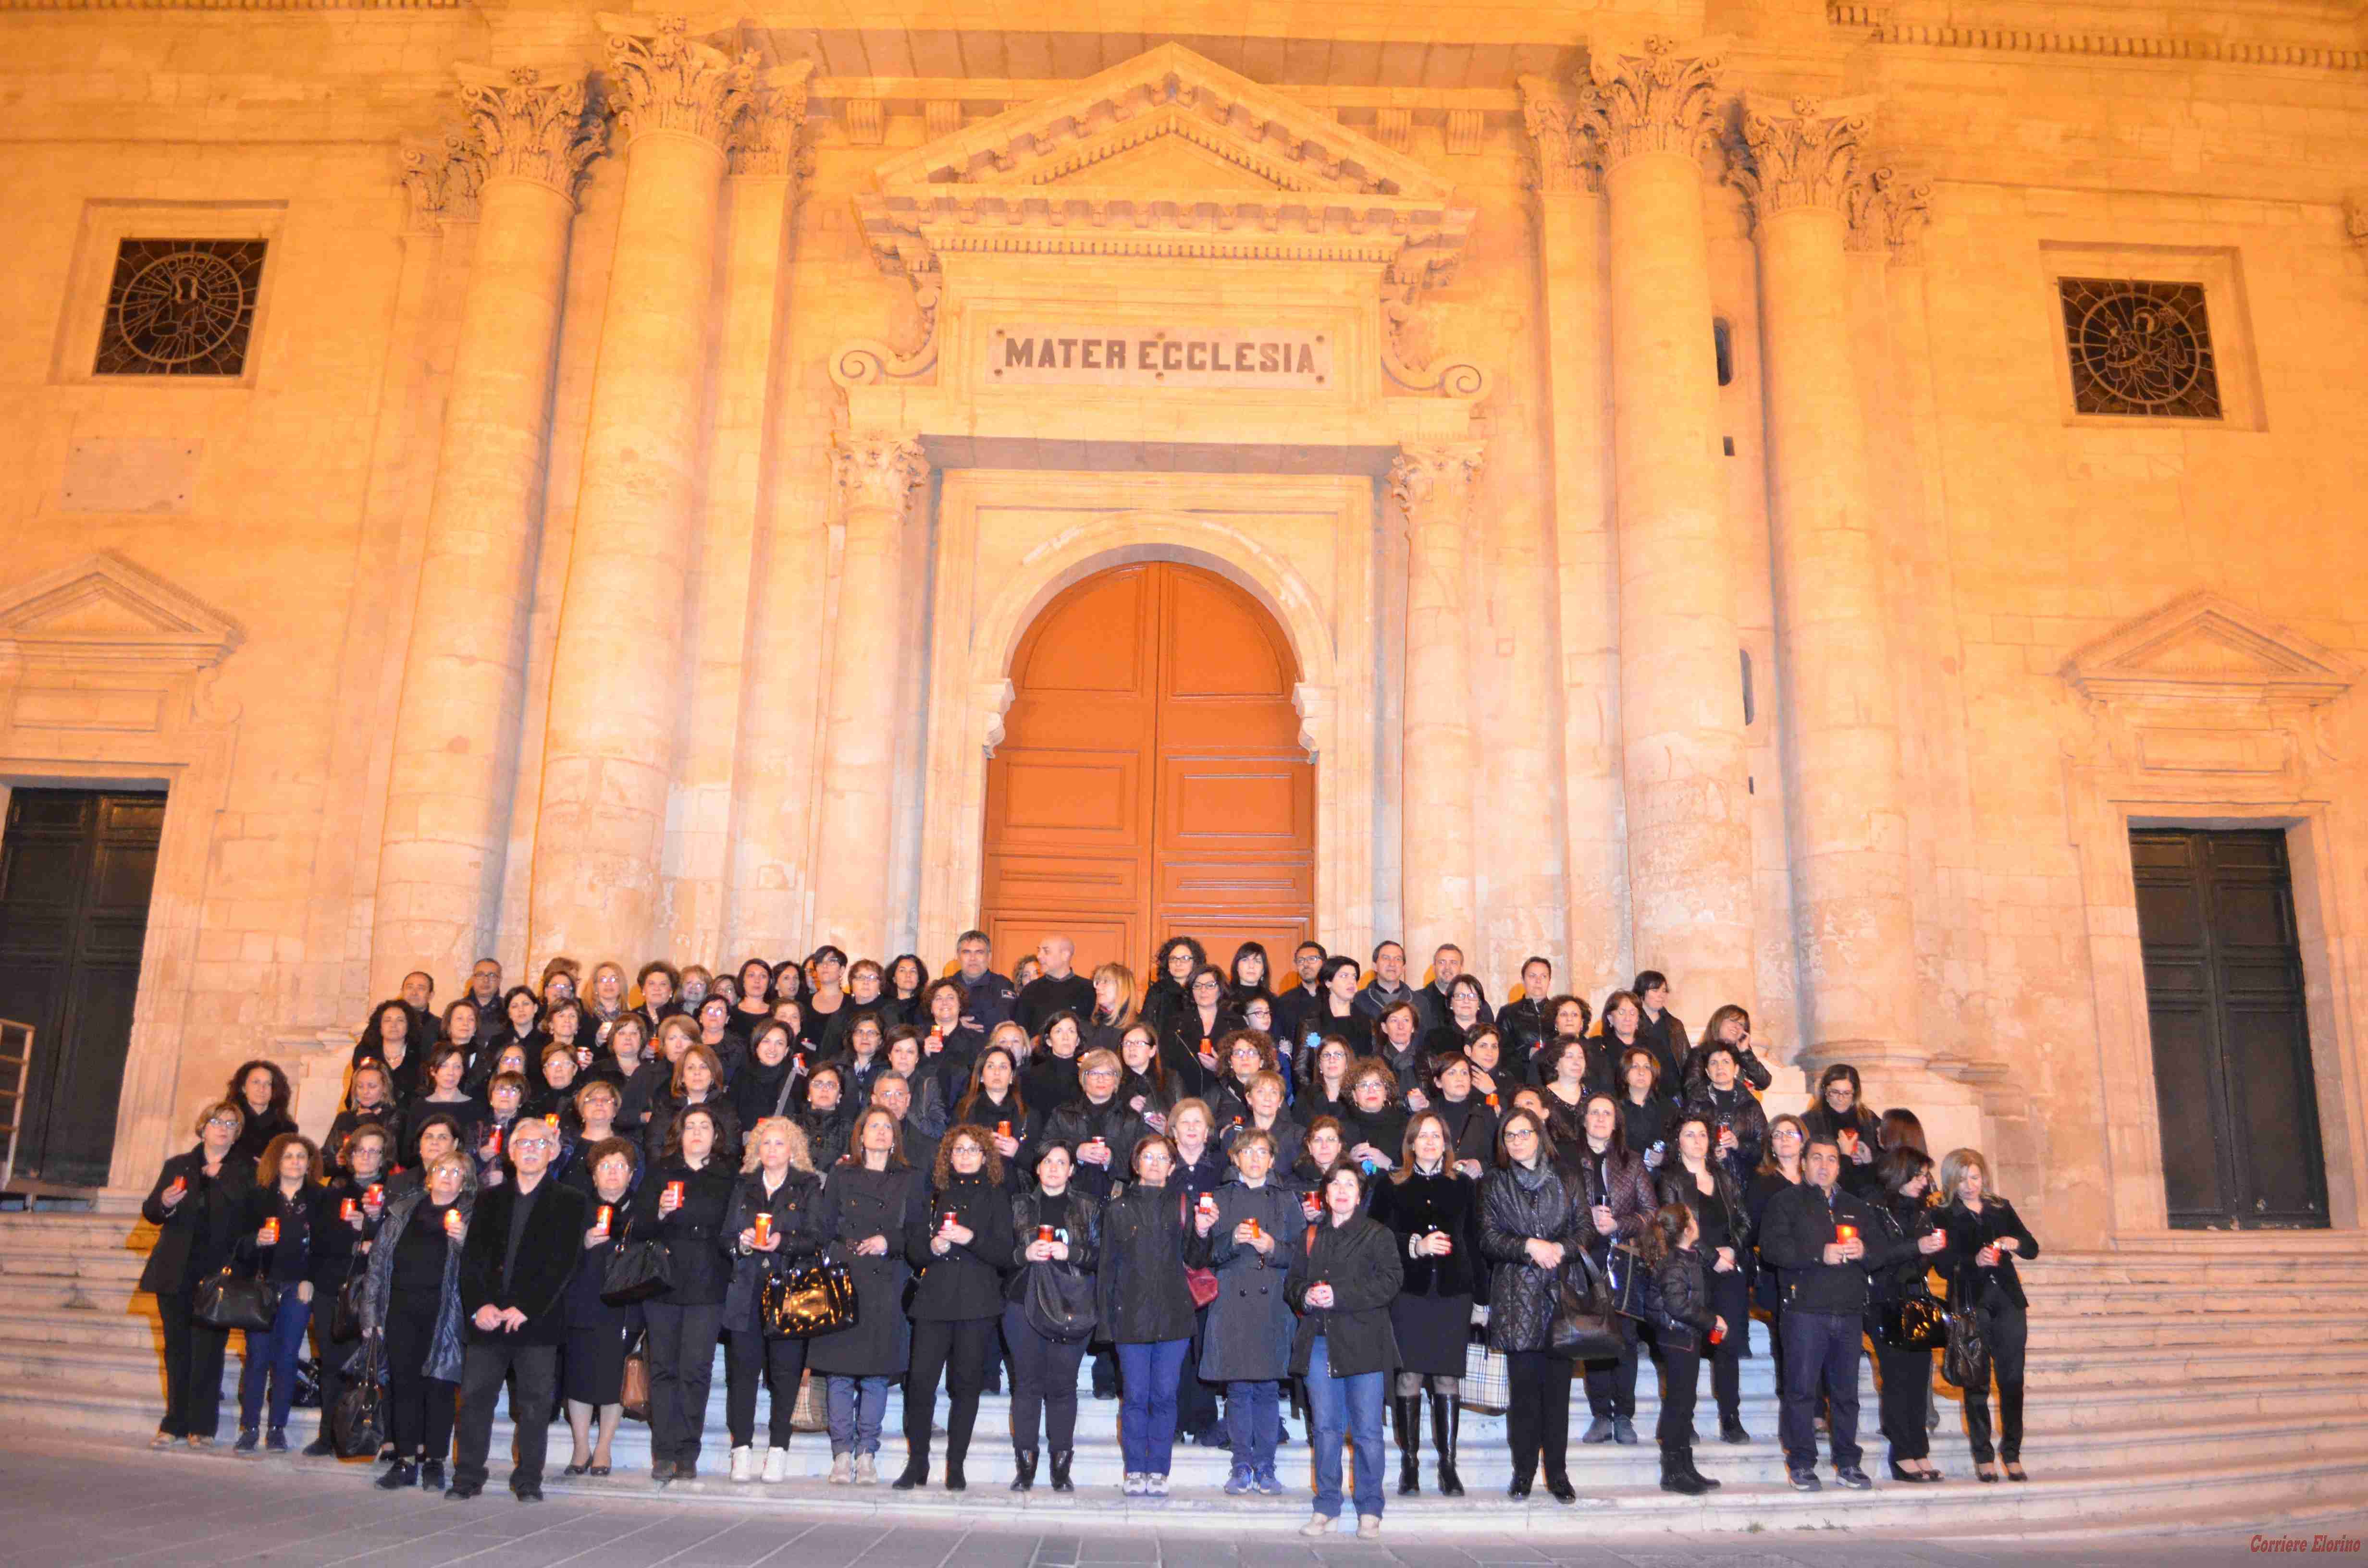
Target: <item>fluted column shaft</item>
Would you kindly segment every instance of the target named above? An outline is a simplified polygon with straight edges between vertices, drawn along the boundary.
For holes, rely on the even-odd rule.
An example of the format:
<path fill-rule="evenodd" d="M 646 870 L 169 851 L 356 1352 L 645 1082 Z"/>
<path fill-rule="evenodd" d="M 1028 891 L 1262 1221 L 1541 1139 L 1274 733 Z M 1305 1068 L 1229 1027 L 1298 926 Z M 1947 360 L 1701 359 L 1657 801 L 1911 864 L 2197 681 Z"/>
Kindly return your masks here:
<path fill-rule="evenodd" d="M 904 599 L 906 517 L 911 499 L 928 475 L 927 460 L 917 441 L 903 436 L 841 433 L 834 448 L 834 463 L 844 524 L 837 618 L 832 636 L 824 746 L 822 815 L 817 843 L 815 936 L 858 954 L 886 955 L 894 915 L 889 865 L 894 818 L 898 703 L 882 698 L 903 690 L 902 623 L 895 608 Z"/>
<path fill-rule="evenodd" d="M 1712 123 L 1718 60 L 1655 41 L 1640 53 L 1594 55 L 1589 106 L 1602 144 L 1608 218 L 1615 483 L 1619 553 L 1621 720 L 1634 962 L 1681 977 L 1682 993 L 1700 1012 L 1754 995 L 1751 857 L 1734 569 L 1725 523 L 1708 250 L 1698 153 Z"/>
<path fill-rule="evenodd" d="M 565 951 L 590 961 L 646 952 L 655 933 L 666 805 L 681 691 L 686 566 L 695 531 L 705 375 L 715 307 L 713 284 L 727 153 L 755 83 L 755 63 L 687 37 L 680 18 L 665 18 L 654 28 L 617 21 L 607 41 L 628 166 L 591 399 L 575 534 L 553 666 L 530 901 L 529 960 Z"/>
<path fill-rule="evenodd" d="M 1743 118 L 1752 165 L 1736 176 L 1755 199 L 1759 253 L 1770 511 L 1795 949 L 1800 969 L 1804 1058 L 1920 1068 L 1927 1057 L 1917 1043 L 1915 947 L 1908 881 L 1907 807 L 1869 462 L 1866 421 L 1852 352 L 1846 209 L 1866 113 L 1860 104 L 1766 104 L 1752 99 Z"/>
<path fill-rule="evenodd" d="M 1437 944 L 1451 942 L 1468 947 L 1477 939 L 1474 814 L 1478 775 L 1467 637 L 1469 618 L 1470 493 L 1485 453 L 1479 442 L 1409 449 L 1394 462 L 1389 483 L 1407 528 L 1407 597 L 1404 691 L 1404 934 L 1417 973 Z"/>
<path fill-rule="evenodd" d="M 410 642 L 395 722 L 375 903 L 370 994 L 393 995 L 403 973 L 421 968 L 453 984 L 485 953 L 498 915 L 521 707 L 525 631 L 548 454 L 549 414 L 577 177 L 600 142 L 598 121 L 586 121 L 584 80 L 542 83 L 531 68 L 500 77 L 474 74 L 461 84 L 471 130 L 460 153 L 479 179 L 477 237 L 448 395 Z"/>

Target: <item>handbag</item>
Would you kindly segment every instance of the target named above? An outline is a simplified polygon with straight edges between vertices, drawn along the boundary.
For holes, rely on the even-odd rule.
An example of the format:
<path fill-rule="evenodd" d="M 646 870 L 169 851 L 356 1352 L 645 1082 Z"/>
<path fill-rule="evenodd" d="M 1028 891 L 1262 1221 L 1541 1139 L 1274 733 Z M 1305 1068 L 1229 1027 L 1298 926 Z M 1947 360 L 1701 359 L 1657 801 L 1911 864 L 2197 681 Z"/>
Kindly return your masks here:
<path fill-rule="evenodd" d="M 1463 1406 L 1486 1414 L 1500 1414 L 1509 1407 L 1509 1370 L 1505 1354 L 1487 1348 L 1486 1328 L 1474 1325 L 1467 1344 L 1464 1373 L 1458 1386 L 1458 1400 Z"/>
<path fill-rule="evenodd" d="M 323 1398 L 318 1358 L 313 1357 L 301 1357 L 295 1365 L 290 1403 L 292 1408 L 315 1409 L 322 1407 Z"/>
<path fill-rule="evenodd" d="M 670 1255 L 662 1241 L 625 1241 L 615 1245 L 606 1265 L 600 1295 L 604 1303 L 618 1307 L 644 1301 L 671 1289 L 674 1282 Z"/>
<path fill-rule="evenodd" d="M 1214 1269 L 1186 1267 L 1185 1274 L 1187 1287 L 1196 1310 L 1208 1308 L 1220 1294 L 1220 1286 Z M 1192 1209 L 1188 1196 L 1179 1195 L 1184 1222 L 1189 1227 L 1192 1222 Z"/>
<path fill-rule="evenodd" d="M 1871 1304 L 1866 1312 L 1868 1330 L 1880 1344 L 1896 1350 L 1926 1352 L 1945 1347 L 1949 1341 L 1948 1316 L 1930 1296 L 1918 1296 L 1900 1301 Z"/>
<path fill-rule="evenodd" d="M 366 1274 L 357 1266 L 339 1286 L 333 1305 L 330 1321 L 331 1341 L 339 1344 L 350 1343 L 361 1337 L 362 1330 L 361 1302 L 366 1287 Z"/>
<path fill-rule="evenodd" d="M 858 1317 L 858 1293 L 848 1268 L 825 1258 L 813 1263 L 793 1265 L 767 1274 L 759 1296 L 759 1324 L 769 1337 L 806 1338 L 854 1326 Z"/>
<path fill-rule="evenodd" d="M 268 1280 L 243 1277 L 228 1267 L 199 1282 L 193 1294 L 192 1317 L 216 1329 L 265 1333 L 274 1326 L 281 1289 Z"/>
<path fill-rule="evenodd" d="M 651 1413 L 651 1387 L 646 1336 L 638 1338 L 623 1362 L 620 1392 L 621 1414 L 624 1417 L 647 1423 Z"/>
<path fill-rule="evenodd" d="M 1550 1324 L 1548 1350 L 1557 1357 L 1576 1360 L 1617 1359 L 1624 1350 L 1624 1341 L 1618 1325 L 1608 1283 L 1582 1247 L 1567 1251 L 1556 1287 L 1556 1306 Z"/>
<path fill-rule="evenodd" d="M 1651 1274 L 1632 1243 L 1621 1242 L 1611 1247 L 1606 1270 L 1612 1293 L 1614 1311 L 1622 1316 L 1643 1322 L 1655 1322 Z"/>
<path fill-rule="evenodd" d="M 1958 1308 L 1946 1313 L 1945 1346 L 1941 1360 L 1941 1377 L 1952 1386 L 1969 1392 L 1978 1388 L 1986 1391 L 1990 1379 L 1989 1351 L 1972 1308 Z"/>
<path fill-rule="evenodd" d="M 1098 1321 L 1094 1281 L 1065 1262 L 1053 1261 L 1032 1267 L 1021 1303 L 1023 1318 L 1031 1330 L 1048 1341 L 1070 1345 L 1089 1338 Z"/>
<path fill-rule="evenodd" d="M 373 1340 L 364 1346 L 351 1381 L 341 1393 L 330 1417 L 330 1436 L 339 1459 L 374 1459 L 388 1439 L 389 1426 L 385 1392 L 381 1381 L 383 1373 L 383 1342 Z"/>

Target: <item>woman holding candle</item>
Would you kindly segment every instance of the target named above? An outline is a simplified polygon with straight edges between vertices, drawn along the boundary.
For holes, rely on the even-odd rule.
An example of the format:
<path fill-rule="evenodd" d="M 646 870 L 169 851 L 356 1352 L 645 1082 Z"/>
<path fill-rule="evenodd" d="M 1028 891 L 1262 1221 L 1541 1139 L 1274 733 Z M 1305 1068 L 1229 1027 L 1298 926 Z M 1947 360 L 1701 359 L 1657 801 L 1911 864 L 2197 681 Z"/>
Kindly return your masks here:
<path fill-rule="evenodd" d="M 720 1153 L 727 1111 L 719 1105 L 693 1101 L 671 1119 L 665 1149 L 637 1197 L 634 1216 L 637 1236 L 659 1241 L 667 1254 L 672 1283 L 643 1304 L 648 1336 L 653 1479 L 659 1483 L 696 1480 L 707 1402 L 730 1276 L 724 1223 L 734 1184 L 734 1173 Z"/>
<path fill-rule="evenodd" d="M 1480 1199 L 1482 1256 L 1491 1264 L 1488 1346 L 1507 1356 L 1511 1396 L 1507 1420 L 1513 1471 L 1508 1496 L 1526 1499 L 1542 1460 L 1549 1490 L 1559 1503 L 1574 1503 L 1577 1496 L 1566 1471 L 1570 1383 L 1576 1363 L 1550 1352 L 1550 1333 L 1566 1249 L 1587 1244 L 1580 1219 L 1591 1211 L 1578 1174 L 1558 1164 L 1541 1116 L 1517 1108 L 1502 1121 L 1497 1166 L 1483 1182 Z"/>
<path fill-rule="evenodd" d="M 382 1489 L 443 1490 L 462 1366 L 464 1327 L 459 1288 L 459 1261 L 475 1194 L 476 1163 L 456 1150 L 445 1150 L 424 1173 L 425 1185 L 390 1199 L 371 1249 L 363 1298 L 362 1327 L 383 1349 L 389 1386 L 389 1430 L 395 1463 L 376 1483 Z"/>
<path fill-rule="evenodd" d="M 938 1149 L 926 1219 L 905 1232 L 906 1256 L 920 1276 L 911 1299 L 912 1350 L 905 1391 L 905 1429 L 908 1461 L 893 1487 L 905 1492 L 926 1483 L 929 1473 L 931 1431 L 940 1378 L 951 1394 L 946 1426 L 945 1489 L 956 1493 L 967 1487 L 964 1468 L 996 1325 L 1003 1306 L 1000 1269 L 1012 1252 L 1011 1210 L 991 1131 L 966 1122 L 948 1131 Z"/>
<path fill-rule="evenodd" d="M 814 1259 L 829 1238 L 823 1227 L 822 1179 L 813 1172 L 805 1134 L 787 1117 L 766 1117 L 754 1123 L 742 1172 L 722 1233 L 734 1262 L 723 1315 L 726 1337 L 727 1416 L 731 1438 L 731 1480 L 778 1483 L 787 1480 L 793 1413 L 808 1352 L 806 1339 L 769 1333 L 758 1309 L 768 1279 Z M 760 1455 L 753 1446 L 757 1384 L 761 1379 L 769 1392 L 769 1445 Z"/>
<path fill-rule="evenodd" d="M 266 1446 L 274 1452 L 287 1449 L 285 1427 L 293 1398 L 296 1365 L 302 1351 L 314 1289 L 311 1269 L 322 1222 L 318 1150 L 308 1138 L 290 1131 L 272 1138 L 257 1163 L 255 1187 L 246 1194 L 242 1252 L 255 1256 L 256 1275 L 279 1288 L 275 1321 L 265 1331 L 247 1330 L 240 1388 L 242 1428 L 233 1449 L 245 1453 L 256 1448 L 259 1422 L 265 1414 L 268 1381 L 269 1426 Z"/>
<path fill-rule="evenodd" d="M 1894 1148 L 1881 1155 L 1876 1167 L 1882 1185 L 1882 1199 L 1867 1205 L 1883 1237 L 1895 1244 L 1914 1243 L 1913 1251 L 1900 1248 L 1893 1264 L 1870 1271 L 1870 1319 L 1902 1302 L 1930 1297 L 1929 1273 L 1949 1240 L 1926 1201 L 1931 1187 L 1933 1165 L 1930 1156 L 1916 1149 Z M 1930 1460 L 1927 1414 L 1932 1378 L 1932 1351 L 1895 1346 L 1870 1333 L 1880 1378 L 1879 1424 L 1889 1447 L 1889 1467 L 1894 1479 L 1910 1483 L 1937 1483 L 1945 1479 Z"/>
<path fill-rule="evenodd" d="M 236 1098 L 226 1098 L 203 1107 L 195 1124 L 197 1146 L 166 1161 L 141 1212 L 158 1232 L 136 1289 L 154 1294 L 163 1328 L 165 1409 L 151 1448 L 165 1448 L 178 1440 L 196 1449 L 210 1447 L 218 1429 L 221 1381 L 228 1333 L 194 1318 L 191 1312 L 197 1284 L 228 1265 L 242 1233 L 246 1194 L 253 1185 L 255 1166 L 231 1157 L 245 1115 Z"/>
<path fill-rule="evenodd" d="M 1323 1211 L 1308 1250 L 1289 1273 L 1286 1290 L 1299 1312 L 1290 1368 L 1305 1381 L 1311 1409 L 1316 1490 L 1313 1516 L 1300 1533 L 1313 1538 L 1331 1533 L 1342 1506 L 1341 1457 L 1344 1439 L 1354 1448 L 1353 1494 L 1360 1540 L 1378 1539 L 1383 1509 L 1382 1408 L 1391 1377 L 1400 1365 L 1389 1312 L 1403 1287 L 1405 1264 L 1392 1231 L 1361 1211 L 1367 1199 L 1364 1177 L 1356 1166 L 1341 1166 L 1328 1176 L 1322 1192 Z"/>
<path fill-rule="evenodd" d="M 1211 1232 L 1211 1256 L 1219 1291 L 1207 1310 L 1197 1374 L 1202 1384 L 1225 1388 L 1225 1416 L 1233 1463 L 1224 1492 L 1230 1495 L 1282 1494 L 1275 1453 L 1280 1421 L 1280 1385 L 1289 1375 L 1294 1319 L 1284 1287 L 1291 1268 L 1302 1252 L 1304 1223 L 1296 1194 L 1272 1179 L 1278 1151 L 1272 1133 L 1255 1129 L 1239 1132 L 1231 1147 L 1232 1176 L 1215 1193 L 1216 1221 Z"/>
<path fill-rule="evenodd" d="M 582 1257 L 566 1288 L 567 1342 L 563 1362 L 564 1408 L 573 1440 L 572 1457 L 563 1474 L 604 1477 L 611 1473 L 611 1444 L 622 1414 L 622 1375 L 627 1348 L 642 1320 L 639 1305 L 615 1306 L 601 1300 L 607 1267 L 616 1246 L 631 1231 L 631 1199 L 640 1168 L 640 1152 L 630 1140 L 610 1135 L 586 1146 L 577 1165 L 588 1177 L 593 1221 L 585 1233 Z"/>
<path fill-rule="evenodd" d="M 1998 1390 L 1999 1437 L 1996 1454 L 2009 1482 L 2028 1481 L 2019 1458 L 2022 1429 L 2028 1304 L 2015 1262 L 2039 1256 L 2039 1243 L 2008 1201 L 1998 1195 L 1986 1157 L 1976 1149 L 1952 1150 L 1941 1164 L 1941 1222 L 1950 1244 L 1942 1267 L 1950 1274 L 1952 1305 L 1976 1312 Z M 1964 1411 L 1978 1480 L 1995 1483 L 1987 1386 L 1965 1390 Z"/>
<path fill-rule="evenodd" d="M 1012 1370 L 1011 1424 L 1015 1455 L 1014 1492 L 1032 1489 L 1038 1462 L 1040 1427 L 1049 1455 L 1051 1489 L 1064 1494 L 1073 1490 L 1070 1473 L 1077 1405 L 1077 1372 L 1090 1336 L 1057 1341 L 1038 1332 L 1024 1309 L 1035 1269 L 1064 1268 L 1092 1279 L 1099 1262 L 1100 1204 L 1070 1186 L 1076 1164 L 1068 1147 L 1056 1142 L 1036 1146 L 1035 1191 L 1020 1193 L 1012 1199 L 1014 1250 L 1002 1319 L 1003 1335 Z"/>
<path fill-rule="evenodd" d="M 908 1364 L 911 1329 L 903 1301 L 911 1278 L 905 1238 L 910 1226 L 926 1223 L 924 1178 L 900 1153 L 897 1118 L 875 1105 L 862 1109 L 853 1120 L 849 1153 L 829 1170 L 825 1187 L 825 1233 L 836 1238 L 837 1255 L 846 1261 L 857 1290 L 858 1309 L 855 1324 L 809 1342 L 808 1365 L 813 1373 L 828 1376 L 828 1424 L 833 1454 L 831 1483 L 870 1484 L 877 1481 L 876 1458 L 889 1381 L 904 1374 Z"/>
<path fill-rule="evenodd" d="M 1207 1267 L 1215 1210 L 1196 1213 L 1169 1180 L 1178 1165 L 1174 1144 L 1163 1134 L 1151 1134 L 1133 1145 L 1133 1182 L 1106 1206 L 1103 1215 L 1103 1266 L 1098 1278 L 1099 1329 L 1117 1347 L 1121 1369 L 1124 1491 L 1130 1496 L 1166 1496 L 1177 1422 L 1177 1390 L 1190 1346 L 1196 1306 L 1186 1279 L 1187 1269 Z"/>
<path fill-rule="evenodd" d="M 1400 1458 L 1399 1495 L 1419 1493 L 1417 1454 L 1426 1391 L 1440 1494 L 1452 1497 L 1464 1494 L 1457 1471 L 1458 1399 L 1474 1301 L 1485 1301 L 1486 1278 L 1479 1260 L 1478 1185 L 1452 1163 L 1453 1149 L 1443 1116 L 1425 1109 L 1408 1120 L 1399 1167 L 1373 1188 L 1372 1218 L 1390 1229 L 1405 1266 L 1403 1284 L 1389 1311 L 1401 1359 L 1391 1398 L 1393 1430 Z"/>

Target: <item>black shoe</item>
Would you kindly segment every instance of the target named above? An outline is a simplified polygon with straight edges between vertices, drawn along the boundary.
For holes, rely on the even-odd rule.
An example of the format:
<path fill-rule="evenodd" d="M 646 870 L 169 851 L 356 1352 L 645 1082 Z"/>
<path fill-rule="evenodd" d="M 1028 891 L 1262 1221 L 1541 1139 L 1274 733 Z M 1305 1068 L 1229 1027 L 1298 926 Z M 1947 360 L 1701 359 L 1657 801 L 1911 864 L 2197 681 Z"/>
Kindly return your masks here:
<path fill-rule="evenodd" d="M 926 1459 L 910 1460 L 902 1472 L 892 1483 L 892 1489 L 902 1492 L 908 1492 L 926 1484 L 928 1477 L 929 1465 Z"/>
<path fill-rule="evenodd" d="M 323 1457 L 336 1457 L 336 1447 L 325 1435 L 318 1436 L 301 1450 L 303 1457 L 318 1458 Z"/>
<path fill-rule="evenodd" d="M 1015 1448 L 1015 1475 L 1009 1489 L 1016 1492 L 1026 1492 L 1032 1489 L 1038 1463 L 1038 1451 L 1033 1449 Z"/>
<path fill-rule="evenodd" d="M 673 1467 L 672 1480 L 676 1482 L 696 1482 L 698 1473 L 696 1460 L 677 1460 Z"/>
<path fill-rule="evenodd" d="M 669 1460 L 653 1460 L 651 1473 L 654 1483 L 664 1484 L 668 1483 L 674 1478 L 675 1469 L 673 1462 Z"/>
<path fill-rule="evenodd" d="M 1717 1490 L 1723 1483 L 1719 1481 L 1703 1475 L 1693 1461 L 1692 1451 L 1690 1447 L 1680 1454 L 1684 1468 L 1689 1479 L 1705 1492 Z"/>
<path fill-rule="evenodd" d="M 1724 1443 L 1734 1445 L 1747 1444 L 1752 1441 L 1751 1435 L 1736 1417 L 1723 1418 L 1721 1423 L 1720 1440 Z"/>
<path fill-rule="evenodd" d="M 1662 1456 L 1660 1488 L 1666 1492 L 1691 1496 L 1702 1494 L 1709 1489 L 1694 1476 L 1683 1452 L 1679 1450 L 1667 1450 Z"/>
<path fill-rule="evenodd" d="M 447 1500 L 462 1501 L 473 1500 L 480 1494 L 482 1488 L 477 1484 L 457 1483 L 446 1489 L 443 1494 Z"/>
<path fill-rule="evenodd" d="M 288 1452 L 290 1446 L 283 1427 L 272 1427 L 268 1431 L 265 1440 L 265 1446 L 268 1451 L 278 1453 Z"/>
<path fill-rule="evenodd" d="M 544 1501 L 544 1495 L 539 1483 L 529 1483 L 512 1487 L 515 1494 L 519 1503 L 539 1503 Z"/>
<path fill-rule="evenodd" d="M 441 1490 L 446 1484 L 445 1464 L 441 1460 L 422 1460 L 418 1465 L 419 1483 L 423 1490 Z"/>
<path fill-rule="evenodd" d="M 1391 1403 L 1393 1434 L 1400 1460 L 1397 1494 L 1404 1496 L 1418 1495 L 1420 1492 L 1416 1435 L 1418 1430 L 1422 1403 L 1420 1396 L 1393 1396 Z"/>
<path fill-rule="evenodd" d="M 1053 1450 L 1050 1456 L 1050 1482 L 1053 1492 L 1066 1494 L 1074 1491 L 1070 1471 L 1074 1450 Z"/>
<path fill-rule="evenodd" d="M 962 1492 L 966 1490 L 966 1477 L 964 1473 L 964 1459 L 949 1456 L 946 1465 L 944 1489 L 950 1492 Z"/>
<path fill-rule="evenodd" d="M 1576 1503 L 1577 1494 L 1565 1474 L 1549 1474 L 1546 1480 L 1547 1489 L 1557 1502 L 1566 1505 Z"/>
<path fill-rule="evenodd" d="M 1888 1468 L 1894 1480 L 1908 1483 L 1921 1483 L 1938 1477 L 1929 1477 L 1920 1472 L 1907 1470 L 1896 1460 L 1890 1460 Z"/>
<path fill-rule="evenodd" d="M 1822 1491 L 1822 1483 L 1815 1471 L 1806 1470 L 1793 1470 L 1788 1471 L 1788 1477 L 1793 1489 L 1799 1492 L 1813 1493 Z"/>
<path fill-rule="evenodd" d="M 1437 1456 L 1439 1491 L 1442 1496 L 1458 1497 L 1465 1494 L 1456 1469 L 1460 1422 L 1460 1407 L 1454 1399 L 1434 1392 L 1429 1394 L 1432 1438 Z"/>
<path fill-rule="evenodd" d="M 1532 1487 L 1532 1477 L 1519 1477 L 1510 1482 L 1506 1494 L 1508 1498 L 1518 1500 L 1526 1499 L 1531 1495 Z"/>
<path fill-rule="evenodd" d="M 392 1491 L 413 1488 L 420 1483 L 419 1468 L 409 1460 L 399 1460 L 377 1479 L 376 1484 L 380 1489 Z"/>
<path fill-rule="evenodd" d="M 1861 1468 L 1854 1465 L 1847 1467 L 1838 1467 L 1836 1472 L 1837 1481 L 1847 1488 L 1854 1490 L 1867 1490 L 1873 1488 L 1873 1483 Z"/>

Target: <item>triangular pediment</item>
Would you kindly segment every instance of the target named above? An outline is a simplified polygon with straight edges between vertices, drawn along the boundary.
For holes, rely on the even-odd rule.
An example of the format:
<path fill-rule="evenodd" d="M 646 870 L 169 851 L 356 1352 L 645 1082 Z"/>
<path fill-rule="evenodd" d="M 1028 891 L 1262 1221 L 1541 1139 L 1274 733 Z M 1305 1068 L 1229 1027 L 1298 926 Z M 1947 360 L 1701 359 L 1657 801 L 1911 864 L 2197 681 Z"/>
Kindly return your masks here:
<path fill-rule="evenodd" d="M 112 551 L 101 551 L 73 565 L 18 585 L 0 596 L 0 654 L 28 663 L 106 666 L 132 664 L 199 670 L 218 663 L 243 642 L 244 631 L 234 620 Z"/>
<path fill-rule="evenodd" d="M 1217 151 L 1173 131 L 1155 131 L 1142 140 L 1115 149 L 1097 148 L 1093 157 L 1077 159 L 1077 166 L 1040 182 L 1048 187 L 1094 186 L 1107 188 L 1161 189 L 1221 189 L 1269 193 L 1286 188 L 1271 174 L 1243 166 Z M 1180 122 L 1181 116 L 1164 117 L 1172 122 Z"/>
<path fill-rule="evenodd" d="M 2323 702 L 2345 691 L 2360 677 L 2360 668 L 2351 661 L 2285 627 L 2208 590 L 2198 590 L 2135 620 L 2075 653 L 2065 668 L 2066 677 L 2087 695 L 2231 696 L 2283 695 Z"/>

